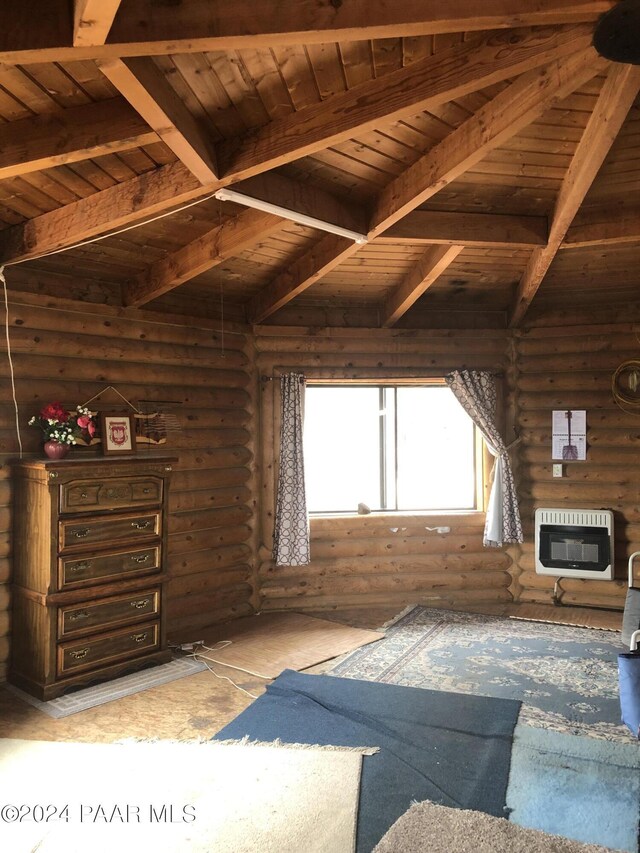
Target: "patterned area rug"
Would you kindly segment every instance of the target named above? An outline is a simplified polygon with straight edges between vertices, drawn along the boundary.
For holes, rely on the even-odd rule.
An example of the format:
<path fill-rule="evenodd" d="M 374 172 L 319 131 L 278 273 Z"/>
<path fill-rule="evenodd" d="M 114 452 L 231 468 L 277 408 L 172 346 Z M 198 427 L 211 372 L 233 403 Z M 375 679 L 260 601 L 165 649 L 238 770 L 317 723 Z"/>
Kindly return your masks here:
<path fill-rule="evenodd" d="M 616 632 L 434 609 L 416 606 L 391 625 L 384 640 L 356 651 L 330 671 L 332 675 L 424 688 L 521 700 L 523 704 L 519 721 L 528 725 L 571 734 L 580 734 L 612 741 L 635 742 L 629 731 L 621 725 L 618 692 L 617 654 L 623 650 L 620 634 Z"/>

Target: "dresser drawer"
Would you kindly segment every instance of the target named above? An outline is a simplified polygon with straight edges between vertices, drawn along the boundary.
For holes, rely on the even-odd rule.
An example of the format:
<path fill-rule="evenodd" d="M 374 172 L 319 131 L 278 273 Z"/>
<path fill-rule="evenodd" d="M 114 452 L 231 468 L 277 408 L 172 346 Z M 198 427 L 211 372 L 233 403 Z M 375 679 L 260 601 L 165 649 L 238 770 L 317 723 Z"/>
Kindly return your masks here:
<path fill-rule="evenodd" d="M 159 505 L 163 500 L 163 484 L 161 478 L 151 477 L 141 478 L 90 480 L 82 480 L 72 481 L 60 486 L 60 513 L 66 513 L 116 508 L 135 507 L 146 505 Z"/>
<path fill-rule="evenodd" d="M 103 516 L 92 518 L 59 521 L 59 548 L 62 552 L 73 549 L 84 548 L 90 545 L 96 545 L 104 547 L 119 541 L 133 542 L 140 540 L 161 536 L 161 512 L 150 513 L 122 516 Z"/>
<path fill-rule="evenodd" d="M 159 571 L 161 564 L 161 545 L 152 545 L 145 548 L 127 549 L 93 555 L 58 558 L 58 588 L 61 590 L 72 589 L 104 582 L 119 580 Z"/>
<path fill-rule="evenodd" d="M 120 660 L 137 657 L 143 653 L 157 649 L 160 641 L 159 621 L 116 630 L 108 634 L 103 634 L 60 644 L 57 651 L 57 675 L 63 677 L 72 673 L 93 668 Z"/>
<path fill-rule="evenodd" d="M 62 607 L 58 608 L 58 639 L 62 640 L 90 632 L 102 631 L 122 625 L 143 621 L 159 616 L 160 608 L 160 588 L 155 588 L 132 592 L 125 595 L 118 595 L 94 601 Z"/>

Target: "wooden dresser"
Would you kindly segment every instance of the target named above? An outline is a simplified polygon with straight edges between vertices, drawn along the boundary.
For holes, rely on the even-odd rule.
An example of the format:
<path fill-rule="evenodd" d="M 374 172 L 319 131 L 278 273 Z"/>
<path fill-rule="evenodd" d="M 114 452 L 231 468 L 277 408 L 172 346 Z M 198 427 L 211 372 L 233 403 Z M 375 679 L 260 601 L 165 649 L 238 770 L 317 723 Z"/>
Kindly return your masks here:
<path fill-rule="evenodd" d="M 166 579 L 166 547 L 168 487 L 174 457 L 149 456 L 116 458 L 75 458 L 59 461 L 35 460 L 18 463 L 15 467 L 12 653 L 8 681 L 45 701 L 69 690 L 121 675 L 152 663 L 167 662 L 172 656 L 166 646 L 163 592 Z"/>

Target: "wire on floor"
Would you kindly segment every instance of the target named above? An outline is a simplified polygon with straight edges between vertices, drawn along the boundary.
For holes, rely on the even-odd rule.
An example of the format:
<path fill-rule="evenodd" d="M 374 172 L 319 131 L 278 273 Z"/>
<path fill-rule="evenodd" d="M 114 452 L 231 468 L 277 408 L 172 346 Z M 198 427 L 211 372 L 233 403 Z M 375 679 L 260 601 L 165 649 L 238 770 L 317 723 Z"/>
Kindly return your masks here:
<path fill-rule="evenodd" d="M 258 697 L 239 685 L 230 678 L 215 672 L 215 670 L 208 664 L 213 663 L 233 669 L 237 670 L 246 674 L 269 681 L 272 680 L 272 676 L 265 675 L 213 658 L 208 655 L 202 654 L 202 650 L 215 653 L 231 645 L 233 641 L 227 640 L 221 640 L 213 648 L 202 644 L 198 644 L 198 648 L 186 655 L 204 663 L 207 668 L 216 678 L 227 681 L 239 690 L 254 699 Z"/>

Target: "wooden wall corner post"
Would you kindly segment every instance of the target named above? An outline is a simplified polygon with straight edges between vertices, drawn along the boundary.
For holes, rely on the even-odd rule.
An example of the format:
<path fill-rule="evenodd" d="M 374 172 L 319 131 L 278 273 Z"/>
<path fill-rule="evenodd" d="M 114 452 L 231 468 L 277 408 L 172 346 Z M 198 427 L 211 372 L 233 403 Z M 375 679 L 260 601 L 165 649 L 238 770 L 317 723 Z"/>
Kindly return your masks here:
<path fill-rule="evenodd" d="M 261 438 L 262 434 L 262 393 L 260 372 L 257 366 L 257 355 L 255 339 L 252 335 L 247 347 L 252 371 L 252 381 L 250 386 L 252 423 L 250 431 L 251 435 L 249 447 L 253 455 L 254 464 L 252 468 L 249 484 L 252 495 L 256 496 L 254 503 L 254 512 L 250 521 L 251 533 L 251 553 L 250 564 L 251 574 L 250 581 L 252 590 L 249 601 L 254 611 L 259 614 L 261 607 L 260 584 L 259 571 L 259 549 L 262 537 L 261 487 L 263 476 L 263 468 L 264 464 Z"/>

